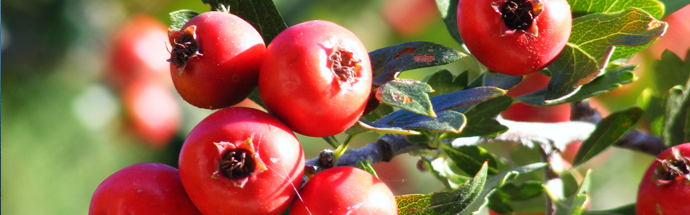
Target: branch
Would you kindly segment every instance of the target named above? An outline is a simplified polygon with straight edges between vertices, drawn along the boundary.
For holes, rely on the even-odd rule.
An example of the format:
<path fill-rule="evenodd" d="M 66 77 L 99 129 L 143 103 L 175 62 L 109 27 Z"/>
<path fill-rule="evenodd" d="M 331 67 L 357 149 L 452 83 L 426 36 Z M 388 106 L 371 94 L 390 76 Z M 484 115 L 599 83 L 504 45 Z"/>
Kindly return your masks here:
<path fill-rule="evenodd" d="M 602 118 L 598 112 L 590 107 L 587 102 L 572 102 L 571 107 L 571 122 L 553 123 L 519 122 L 503 119 L 499 116 L 497 120 L 502 124 L 508 126 L 510 130 L 494 138 L 471 137 L 467 138 L 458 138 L 452 141 L 452 146 L 467 145 L 474 145 L 485 142 L 498 141 L 520 142 L 524 144 L 532 144 L 533 141 L 551 144 L 541 146 L 547 154 L 554 150 L 563 151 L 568 144 L 578 141 L 584 141 L 596 127 L 596 125 Z M 306 163 L 307 171 L 313 174 L 334 166 L 356 166 L 359 160 L 365 160 L 371 163 L 387 162 L 397 155 L 417 151 L 431 149 L 428 144 L 412 143 L 408 142 L 403 135 L 395 135 L 389 134 L 381 137 L 376 141 L 358 149 L 351 149 L 340 157 L 337 164 L 333 164 L 332 152 L 326 150 L 321 153 L 319 157 L 307 160 Z M 656 156 L 666 148 L 661 139 L 654 135 L 631 130 L 615 143 L 615 146 L 642 152 Z"/>
<path fill-rule="evenodd" d="M 431 149 L 427 144 L 413 143 L 408 142 L 404 135 L 393 135 L 389 134 L 381 137 L 376 141 L 358 149 L 353 149 L 344 154 L 340 157 L 335 165 L 332 164 L 333 159 L 332 154 L 327 151 L 322 152 L 319 157 L 307 160 L 306 163 L 307 171 L 314 174 L 333 166 L 356 166 L 360 160 L 365 160 L 371 163 L 388 162 L 394 157 L 401 154 L 427 149 Z"/>

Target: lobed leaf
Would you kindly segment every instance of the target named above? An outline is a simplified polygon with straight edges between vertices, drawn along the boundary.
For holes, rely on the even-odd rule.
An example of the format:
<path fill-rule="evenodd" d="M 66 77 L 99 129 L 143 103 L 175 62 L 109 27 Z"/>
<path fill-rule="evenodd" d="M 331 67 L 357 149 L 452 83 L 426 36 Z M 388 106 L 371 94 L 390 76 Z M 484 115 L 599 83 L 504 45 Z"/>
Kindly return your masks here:
<path fill-rule="evenodd" d="M 180 10 L 169 13 L 171 21 L 170 30 L 179 31 L 180 31 L 183 26 L 191 19 L 198 15 L 199 15 L 199 13 L 191 10 Z"/>
<path fill-rule="evenodd" d="M 655 19 L 644 11 L 636 8 L 630 8 L 625 11 L 608 14 L 592 14 L 573 19 L 572 33 L 566 46 L 559 56 L 548 68 L 552 75 L 551 80 L 548 85 L 545 99 L 547 103 L 567 98 L 579 90 L 581 86 L 591 81 L 603 73 L 615 49 L 614 45 L 638 46 L 645 44 L 662 35 L 668 27 L 666 23 Z"/>
<path fill-rule="evenodd" d="M 413 194 L 396 197 L 396 201 L 398 202 L 399 214 L 458 214 L 470 208 L 471 204 L 480 198 L 487 179 L 487 164 L 484 163 L 473 179 L 468 181 L 455 191 L 449 192 L 439 192 L 428 194 Z"/>
<path fill-rule="evenodd" d="M 575 18 L 590 14 L 605 13 L 612 13 L 621 12 L 626 10 L 630 8 L 638 8 L 648 13 L 657 19 L 663 18 L 664 10 L 664 4 L 658 1 L 654 0 L 619 1 L 611 1 L 589 0 L 567 0 L 574 18 Z"/>
<path fill-rule="evenodd" d="M 677 85 L 685 85 L 690 78 L 690 48 L 685 56 L 685 61 L 681 60 L 681 58 L 674 53 L 668 50 L 664 51 L 661 56 L 661 60 L 655 60 L 652 66 L 653 70 L 652 77 L 654 81 L 653 89 L 655 94 L 660 95 L 664 95 L 673 87 Z"/>
<path fill-rule="evenodd" d="M 555 194 L 561 192 L 559 191 L 563 188 L 559 186 L 551 186 L 552 184 L 547 183 L 546 190 L 549 195 L 553 201 L 556 207 L 555 214 L 558 215 L 580 215 L 584 210 L 585 205 L 589 197 L 587 195 L 589 192 L 591 173 L 590 175 L 591 169 L 586 174 L 581 185 L 577 193 L 564 199 L 556 196 Z"/>
<path fill-rule="evenodd" d="M 434 117 L 436 117 L 436 114 L 432 108 L 431 102 L 427 93 L 434 92 L 430 85 L 414 80 L 393 80 L 380 85 L 375 91 L 375 95 L 378 101 L 391 106 L 398 107 L 402 109 L 410 111 L 414 113 Z"/>
<path fill-rule="evenodd" d="M 595 129 L 592 133 L 582 144 L 578 151 L 573 163 L 573 166 L 578 166 L 600 153 L 613 144 L 625 134 L 640 118 L 643 112 L 643 110 L 638 107 L 634 107 L 613 113 L 603 119 L 597 124 Z"/>
<path fill-rule="evenodd" d="M 447 64 L 467 56 L 466 54 L 450 48 L 432 42 L 420 41 L 413 41 L 387 47 L 370 52 L 369 55 L 371 61 L 373 74 L 373 83 L 375 86 L 382 85 L 391 80 L 396 80 L 399 73 L 403 71 L 420 68 L 442 65 Z"/>
<path fill-rule="evenodd" d="M 503 171 L 487 179 L 488 169 L 488 164 L 484 163 L 474 178 L 466 182 L 456 190 L 450 191 L 444 191 L 427 194 L 417 194 L 405 195 L 396 197 L 399 209 L 399 214 L 462 214 L 460 215 L 471 214 L 480 210 L 482 206 L 486 204 L 486 199 L 497 187 L 521 174 L 529 173 L 540 169 L 546 166 L 546 163 L 536 163 Z"/>
<path fill-rule="evenodd" d="M 514 98 L 526 104 L 535 105 L 555 105 L 579 101 L 617 89 L 624 84 L 632 83 L 636 78 L 635 74 L 632 71 L 637 67 L 633 66 L 627 66 L 625 67 L 619 67 L 617 71 L 609 71 L 603 75 L 582 86 L 579 90 L 569 97 L 561 100 L 549 101 L 544 100 L 547 90 L 545 89 L 537 91 Z"/>

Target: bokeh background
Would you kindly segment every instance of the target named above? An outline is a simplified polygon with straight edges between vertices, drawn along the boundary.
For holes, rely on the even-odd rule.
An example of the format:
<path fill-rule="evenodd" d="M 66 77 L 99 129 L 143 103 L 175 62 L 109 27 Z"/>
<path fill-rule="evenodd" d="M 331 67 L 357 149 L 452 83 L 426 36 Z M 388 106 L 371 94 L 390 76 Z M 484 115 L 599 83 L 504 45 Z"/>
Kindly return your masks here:
<path fill-rule="evenodd" d="M 148 139 L 137 132 L 123 95 L 130 86 L 113 84 L 114 39 L 132 17 L 149 16 L 165 25 L 171 24 L 167 13 L 181 9 L 190 9 L 200 12 L 208 11 L 209 7 L 200 1 L 164 0 L 2 0 L 2 116 L 2 143 L 1 214 L 86 214 L 92 193 L 101 181 L 111 174 L 129 165 L 144 162 L 158 162 L 177 167 L 177 155 L 185 137 L 195 124 L 213 111 L 195 108 L 180 99 L 168 79 L 159 81 L 174 97 L 173 106 L 179 107 L 179 125 L 162 144 L 151 144 L 162 139 Z M 449 36 L 432 0 L 274 0 L 289 26 L 313 19 L 332 21 L 345 27 L 357 34 L 369 51 L 403 42 L 417 40 L 431 41 L 459 50 L 463 48 Z M 638 180 L 653 157 L 628 150 L 613 148 L 578 169 L 583 172 L 592 167 L 592 209 L 607 209 L 635 202 Z M 392 187 L 396 195 L 411 193 L 429 193 L 443 188 L 442 184 L 428 174 L 416 169 L 417 158 L 409 155 L 395 157 L 392 162 L 376 164 L 381 179 Z M 601 109 L 613 111 L 634 105 L 640 92 L 651 84 L 649 66 L 661 52 L 649 50 L 639 55 L 634 62 L 644 63 L 636 72 L 640 78 L 636 83 L 598 97 Z M 422 80 L 431 73 L 444 68 L 456 74 L 466 69 L 476 71 L 477 63 L 471 59 L 464 59 L 449 65 L 405 72 L 401 77 Z M 669 39 L 683 57 L 688 46 L 690 23 L 679 18 L 681 24 L 670 24 L 669 32 L 681 36 Z M 299 136 L 307 158 L 313 158 L 320 151 L 329 147 L 322 139 Z M 376 134 L 359 135 L 354 144 L 355 148 L 375 140 Z M 159 53 L 165 51 L 165 37 L 157 47 Z M 154 97 L 147 99 L 150 104 L 161 104 Z M 690 8 L 685 7 L 685 17 L 690 17 Z"/>

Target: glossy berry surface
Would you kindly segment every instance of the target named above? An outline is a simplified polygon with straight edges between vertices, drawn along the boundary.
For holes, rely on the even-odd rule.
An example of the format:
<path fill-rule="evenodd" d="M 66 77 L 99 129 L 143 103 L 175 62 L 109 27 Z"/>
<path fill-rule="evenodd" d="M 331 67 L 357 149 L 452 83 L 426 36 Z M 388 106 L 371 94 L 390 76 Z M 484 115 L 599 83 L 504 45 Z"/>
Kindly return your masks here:
<path fill-rule="evenodd" d="M 298 141 L 290 129 L 276 118 L 264 112 L 252 108 L 230 107 L 215 112 L 196 125 L 187 138 L 181 150 L 179 159 L 180 173 L 184 186 L 192 200 L 205 215 L 224 214 L 279 214 L 285 210 L 297 193 L 296 189 L 301 185 L 304 168 L 304 154 Z"/>
<path fill-rule="evenodd" d="M 353 167 L 334 167 L 318 173 L 307 182 L 300 192 L 300 198 L 296 199 L 291 208 L 289 215 L 328 214 L 348 214 L 375 215 L 398 214 L 396 200 L 389 188 L 381 181 L 366 171 Z"/>
<path fill-rule="evenodd" d="M 296 132 L 307 136 L 320 137 L 335 135 L 343 131 L 353 125 L 363 113 L 370 93 L 372 77 L 371 65 L 367 51 L 357 37 L 350 31 L 334 23 L 316 20 L 303 23 L 290 27 L 279 34 L 267 48 L 265 58 L 261 68 L 259 86 L 260 95 L 268 111 L 285 122 Z"/>
<path fill-rule="evenodd" d="M 189 198 L 180 180 L 179 170 L 164 164 L 154 163 L 140 163 L 125 168 L 113 174 L 104 180 L 96 189 L 92 197 L 88 215 L 119 214 L 138 215 L 159 214 L 202 215 Z"/>
<path fill-rule="evenodd" d="M 488 68 L 496 72 L 509 75 L 524 75 L 540 71 L 551 63 L 558 56 L 565 46 L 571 31 L 572 20 L 570 8 L 566 0 L 460 0 L 458 4 L 457 19 L 459 33 L 466 47 L 476 59 Z"/>
<path fill-rule="evenodd" d="M 185 101 L 199 108 L 212 109 L 218 109 L 236 104 L 244 100 L 257 85 L 258 73 L 263 57 L 265 47 L 262 37 L 249 23 L 238 17 L 226 12 L 213 11 L 201 14 L 191 19 L 178 31 L 169 31 L 169 38 L 172 48 L 170 59 L 170 71 L 175 88 Z"/>

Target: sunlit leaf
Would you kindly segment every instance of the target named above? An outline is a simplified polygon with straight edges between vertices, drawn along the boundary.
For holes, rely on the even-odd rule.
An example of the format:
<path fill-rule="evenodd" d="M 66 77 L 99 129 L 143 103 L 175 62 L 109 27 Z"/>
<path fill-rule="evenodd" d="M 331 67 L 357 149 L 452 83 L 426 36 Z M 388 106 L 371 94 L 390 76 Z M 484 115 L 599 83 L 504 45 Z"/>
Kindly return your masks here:
<path fill-rule="evenodd" d="M 614 51 L 614 45 L 636 46 L 646 44 L 663 34 L 667 27 L 666 23 L 655 19 L 640 9 L 630 8 L 623 12 L 607 14 L 592 14 L 573 19 L 573 24 L 571 36 L 566 46 L 559 56 L 548 68 L 552 75 L 545 96 L 546 102 L 554 102 L 551 100 L 562 100 L 572 95 L 583 85 L 591 81 L 603 73 Z"/>
<path fill-rule="evenodd" d="M 183 26 L 191 19 L 196 16 L 200 14 L 199 13 L 191 10 L 180 10 L 169 13 L 171 21 L 170 30 L 179 31 L 180 31 Z"/>
<path fill-rule="evenodd" d="M 419 114 L 436 117 L 436 114 L 432 108 L 431 102 L 427 93 L 434 91 L 429 85 L 415 80 L 394 80 L 385 83 L 377 88 L 375 95 L 378 100 L 383 103 Z"/>
<path fill-rule="evenodd" d="M 420 41 L 413 41 L 383 48 L 370 52 L 369 55 L 371 62 L 374 79 L 373 80 L 373 85 L 382 85 L 389 81 L 396 79 L 399 72 L 414 69 L 434 66 L 447 64 L 466 56 L 467 55 L 458 51 L 432 42 Z"/>

